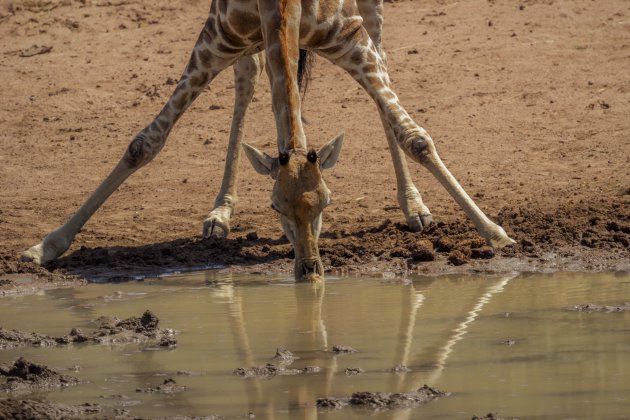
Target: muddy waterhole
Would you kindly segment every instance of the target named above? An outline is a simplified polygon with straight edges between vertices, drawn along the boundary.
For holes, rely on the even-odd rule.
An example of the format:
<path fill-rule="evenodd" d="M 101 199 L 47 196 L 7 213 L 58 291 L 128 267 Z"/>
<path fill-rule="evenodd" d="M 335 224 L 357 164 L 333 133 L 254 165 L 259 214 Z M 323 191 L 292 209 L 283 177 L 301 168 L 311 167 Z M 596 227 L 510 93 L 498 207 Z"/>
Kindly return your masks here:
<path fill-rule="evenodd" d="M 100 316 L 139 317 L 148 309 L 160 318 L 160 327 L 176 330 L 176 344 L 161 346 L 155 343 L 115 344 L 78 343 L 48 347 L 27 347 L 0 350 L 0 364 L 11 364 L 20 357 L 42 364 L 85 381 L 78 385 L 52 391 L 18 395 L 22 398 L 43 398 L 63 404 L 76 405 L 88 402 L 101 406 L 101 415 L 126 415 L 147 417 L 220 415 L 229 418 L 303 418 L 467 418 L 492 412 L 506 418 L 620 418 L 630 412 L 630 314 L 624 304 L 630 301 L 630 274 L 581 274 L 415 277 L 408 279 L 328 278 L 325 285 L 295 284 L 286 277 L 235 276 L 209 271 L 122 283 L 92 284 L 84 288 L 53 290 L 30 296 L 0 299 L 0 327 L 61 337 L 75 327 L 88 332 Z M 317 407 L 318 399 L 326 397 L 347 398 L 359 391 L 394 393 L 417 390 L 425 384 L 451 394 L 413 408 L 372 411 L 348 406 L 338 410 Z M 280 348 L 292 353 L 296 359 L 274 358 Z"/>

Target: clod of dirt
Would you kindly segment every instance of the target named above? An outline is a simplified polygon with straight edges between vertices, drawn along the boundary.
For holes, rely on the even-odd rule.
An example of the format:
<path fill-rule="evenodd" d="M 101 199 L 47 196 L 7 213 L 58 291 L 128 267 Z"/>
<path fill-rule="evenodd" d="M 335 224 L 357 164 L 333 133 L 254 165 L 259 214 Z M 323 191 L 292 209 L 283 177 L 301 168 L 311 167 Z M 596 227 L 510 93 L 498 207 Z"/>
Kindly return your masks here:
<path fill-rule="evenodd" d="M 489 413 L 482 417 L 481 417 L 474 415 L 473 416 L 471 420 L 503 420 L 503 418 L 498 417 L 498 414 L 496 413 Z"/>
<path fill-rule="evenodd" d="M 359 375 L 365 372 L 365 370 L 361 368 L 346 368 L 344 372 L 346 376 L 354 376 Z"/>
<path fill-rule="evenodd" d="M 27 48 L 20 51 L 19 52 L 19 56 L 24 58 L 31 57 L 36 55 L 43 54 L 50 52 L 53 48 L 50 46 L 41 45 L 41 46 L 36 45 L 32 45 L 32 46 Z"/>
<path fill-rule="evenodd" d="M 152 312 L 147 310 L 141 317 L 133 317 L 122 320 L 110 317 L 102 317 L 98 319 L 98 329 L 91 334 L 84 334 L 80 329 L 74 328 L 66 336 L 54 337 L 37 333 L 26 333 L 15 330 L 7 330 L 0 327 L 0 349 L 10 349 L 29 346 L 44 347 L 74 343 L 93 342 L 104 344 L 117 344 L 136 343 L 154 341 L 158 343 L 160 347 L 166 347 L 171 348 L 176 346 L 178 342 L 174 339 L 175 331 L 170 329 L 158 329 L 159 320 Z"/>
<path fill-rule="evenodd" d="M 625 302 L 625 303 L 613 305 L 604 305 L 602 306 L 590 303 L 587 303 L 578 305 L 574 305 L 566 309 L 571 311 L 584 312 L 601 312 L 606 313 L 619 312 L 623 312 L 630 311 L 630 302 Z"/>
<path fill-rule="evenodd" d="M 324 409 L 332 410 L 341 409 L 348 405 L 348 399 L 343 399 L 331 397 L 327 397 L 325 398 L 321 398 L 317 399 L 316 404 L 317 408 Z"/>
<path fill-rule="evenodd" d="M 448 258 L 448 262 L 454 266 L 458 266 L 466 264 L 468 261 L 468 257 L 462 252 L 458 250 L 453 250 L 450 254 Z"/>
<path fill-rule="evenodd" d="M 347 354 L 356 353 L 359 351 L 351 347 L 342 345 L 335 345 L 332 347 L 332 351 L 337 354 Z"/>
<path fill-rule="evenodd" d="M 391 369 L 391 372 L 396 374 L 400 374 L 410 372 L 411 370 L 406 366 L 401 364 Z"/>
<path fill-rule="evenodd" d="M 140 389 L 136 389 L 136 393 L 150 393 L 169 394 L 173 394 L 182 392 L 186 390 L 186 386 L 178 385 L 175 380 L 169 378 L 165 379 L 163 383 L 159 385 L 154 388 Z"/>
<path fill-rule="evenodd" d="M 43 334 L 33 333 L 24 333 L 17 330 L 7 330 L 1 327 L 0 328 L 0 348 L 2 350 L 28 346 L 41 347 L 48 347 L 57 345 L 58 343 L 57 339 Z"/>
<path fill-rule="evenodd" d="M 278 348 L 275 355 L 275 356 L 271 359 L 285 365 L 289 365 L 293 363 L 298 357 L 296 356 L 290 351 L 284 348 Z"/>
<path fill-rule="evenodd" d="M 486 246 L 478 248 L 473 248 L 471 251 L 471 258 L 474 259 L 489 259 L 494 258 L 495 254 L 494 250 L 490 247 Z"/>
<path fill-rule="evenodd" d="M 435 255 L 433 251 L 431 243 L 428 241 L 420 241 L 410 248 L 411 254 L 411 258 L 415 261 L 421 262 L 424 261 L 432 261 L 435 259 Z"/>
<path fill-rule="evenodd" d="M 63 375 L 44 365 L 37 364 L 20 357 L 12 366 L 0 365 L 0 376 L 6 377 L 6 383 L 0 385 L 0 391 L 14 393 L 27 393 L 58 388 L 62 388 L 79 384 L 80 380 L 71 376 Z"/>
<path fill-rule="evenodd" d="M 88 403 L 77 406 L 69 406 L 45 400 L 25 400 L 7 399 L 5 400 L 0 400 L 0 419 L 54 419 L 77 418 L 101 412 L 101 407 L 95 404 Z"/>
<path fill-rule="evenodd" d="M 102 344 L 114 344 L 137 343 L 152 341 L 169 343 L 176 331 L 170 329 L 162 329 L 158 328 L 159 320 L 151 311 L 147 310 L 141 317 L 131 317 L 120 321 L 118 318 L 102 317 L 97 320 L 98 324 L 98 329 L 93 334 L 91 339 Z"/>
<path fill-rule="evenodd" d="M 289 376 L 303 374 L 318 373 L 322 371 L 321 367 L 310 366 L 300 369 L 291 369 L 285 368 L 282 364 L 279 366 L 269 363 L 264 366 L 247 368 L 240 367 L 233 370 L 233 374 L 245 378 L 251 378 L 255 377 L 271 379 L 276 376 Z"/>
<path fill-rule="evenodd" d="M 246 368 L 242 367 L 236 368 L 233 372 L 234 375 L 239 376 L 246 378 L 258 377 L 271 378 L 277 375 L 279 370 L 274 364 L 268 364 L 262 367 L 256 367 Z"/>
<path fill-rule="evenodd" d="M 456 244 L 451 238 L 445 237 L 439 237 L 439 238 L 435 240 L 434 245 L 435 250 L 438 252 L 449 252 L 453 250 L 456 246 Z"/>
<path fill-rule="evenodd" d="M 442 397 L 449 396 L 450 394 L 425 385 L 415 391 L 403 393 L 359 392 L 354 392 L 350 398 L 321 398 L 316 401 L 316 407 L 324 409 L 340 409 L 349 405 L 353 407 L 375 410 L 401 409 L 410 408 L 427 403 Z"/>
<path fill-rule="evenodd" d="M 178 371 L 177 370 L 176 375 L 181 376 L 200 376 L 204 375 L 204 373 L 195 371 Z"/>

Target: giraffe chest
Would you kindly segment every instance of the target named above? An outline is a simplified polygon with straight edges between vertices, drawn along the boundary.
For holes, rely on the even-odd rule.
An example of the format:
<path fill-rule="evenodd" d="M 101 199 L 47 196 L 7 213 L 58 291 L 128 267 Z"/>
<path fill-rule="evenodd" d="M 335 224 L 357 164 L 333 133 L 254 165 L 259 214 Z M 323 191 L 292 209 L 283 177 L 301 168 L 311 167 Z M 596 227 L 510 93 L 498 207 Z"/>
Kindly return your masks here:
<path fill-rule="evenodd" d="M 301 0 L 301 14 L 299 20 L 293 24 L 299 25 L 299 42 L 300 48 L 314 50 L 331 48 L 342 42 L 345 36 L 360 27 L 362 23 L 362 19 L 357 10 L 355 0 Z M 211 13 L 216 18 L 226 37 L 236 43 L 241 42 L 248 47 L 248 53 L 253 53 L 263 49 L 263 37 L 261 27 L 261 21 L 266 17 L 259 12 L 257 0 L 214 0 Z"/>

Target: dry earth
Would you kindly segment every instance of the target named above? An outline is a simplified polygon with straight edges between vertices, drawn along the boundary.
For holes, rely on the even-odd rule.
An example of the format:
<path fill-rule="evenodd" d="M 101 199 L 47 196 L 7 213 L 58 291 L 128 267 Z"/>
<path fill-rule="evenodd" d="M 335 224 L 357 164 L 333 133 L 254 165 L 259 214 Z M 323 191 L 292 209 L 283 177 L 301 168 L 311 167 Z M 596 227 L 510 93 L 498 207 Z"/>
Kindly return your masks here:
<path fill-rule="evenodd" d="M 393 169 L 375 106 L 350 77 L 320 58 L 303 108 L 310 123 L 306 128 L 310 143 L 317 147 L 343 129 L 347 137 L 339 164 L 325 176 L 336 202 L 326 212 L 320 251 L 328 270 L 345 272 L 441 273 L 450 271 L 597 270 L 630 270 L 630 3 L 623 0 L 465 0 L 426 0 L 386 3 L 385 44 L 394 86 L 411 115 L 431 133 L 444 160 L 478 204 L 518 242 L 495 254 L 485 247 L 471 224 L 439 184 L 421 167 L 412 163 L 412 173 L 437 224 L 421 234 L 408 232 L 397 205 Z M 45 268 L 18 262 L 19 254 L 67 219 L 119 160 L 132 137 L 156 114 L 172 90 L 205 19 L 209 1 L 122 0 L 0 1 L 0 293 L 80 283 L 85 276 L 110 277 L 219 264 L 249 272 L 290 272 L 291 250 L 269 205 L 272 180 L 256 175 L 247 162 L 241 162 L 240 201 L 228 240 L 200 239 L 202 221 L 212 205 L 222 174 L 234 91 L 231 71 L 223 72 L 181 120 L 160 155 L 122 186 L 84 228 L 65 257 Z M 276 150 L 268 80 L 263 80 L 249 114 L 247 141 L 271 154 Z"/>

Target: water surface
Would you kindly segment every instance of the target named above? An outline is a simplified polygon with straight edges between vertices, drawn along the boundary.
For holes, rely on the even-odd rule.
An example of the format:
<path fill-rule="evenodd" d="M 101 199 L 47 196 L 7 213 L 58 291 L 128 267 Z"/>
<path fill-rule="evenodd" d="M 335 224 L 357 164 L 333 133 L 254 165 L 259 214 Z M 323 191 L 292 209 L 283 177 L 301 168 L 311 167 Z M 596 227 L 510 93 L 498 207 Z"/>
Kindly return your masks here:
<path fill-rule="evenodd" d="M 118 407 L 140 417 L 217 415 L 243 418 L 251 411 L 259 418 L 305 418 L 340 419 L 365 417 L 365 412 L 353 410 L 321 411 L 314 406 L 317 397 L 350 395 L 356 391 L 405 392 L 427 384 L 453 394 L 412 410 L 379 412 L 371 418 L 467 419 L 494 411 L 505 417 L 534 418 L 626 418 L 630 412 L 630 313 L 582 313 L 565 310 L 569 306 L 583 303 L 612 304 L 630 301 L 630 274 L 557 274 L 551 275 L 418 277 L 407 280 L 352 278 L 329 278 L 325 285 L 295 284 L 285 278 L 223 275 L 210 271 L 127 283 L 90 285 L 82 288 L 49 291 L 33 296 L 0 299 L 0 326 L 55 335 L 64 335 L 74 326 L 89 332 L 97 316 L 137 317 L 150 308 L 161 320 L 160 326 L 179 330 L 177 348 L 168 350 L 138 345 L 113 346 L 77 345 L 47 349 L 28 348 L 0 351 L 0 363 L 12 362 L 19 356 L 57 368 L 81 367 L 78 372 L 67 372 L 90 383 L 40 395 L 65 404 L 98 403 L 110 411 Z M 292 367 L 320 366 L 321 373 L 263 379 L 244 379 L 231 374 L 236 367 L 264 366 L 281 346 L 300 357 Z M 168 395 L 136 393 L 136 389 L 157 386 L 169 376 L 188 389 L 183 393 Z M 360 352 L 339 356 L 330 351 L 333 345 L 351 346 Z M 345 368 L 360 368 L 366 371 L 359 376 L 345 376 Z M 401 365 L 408 366 L 408 373 L 393 373 L 390 369 Z M 176 375 L 181 370 L 195 375 Z"/>

